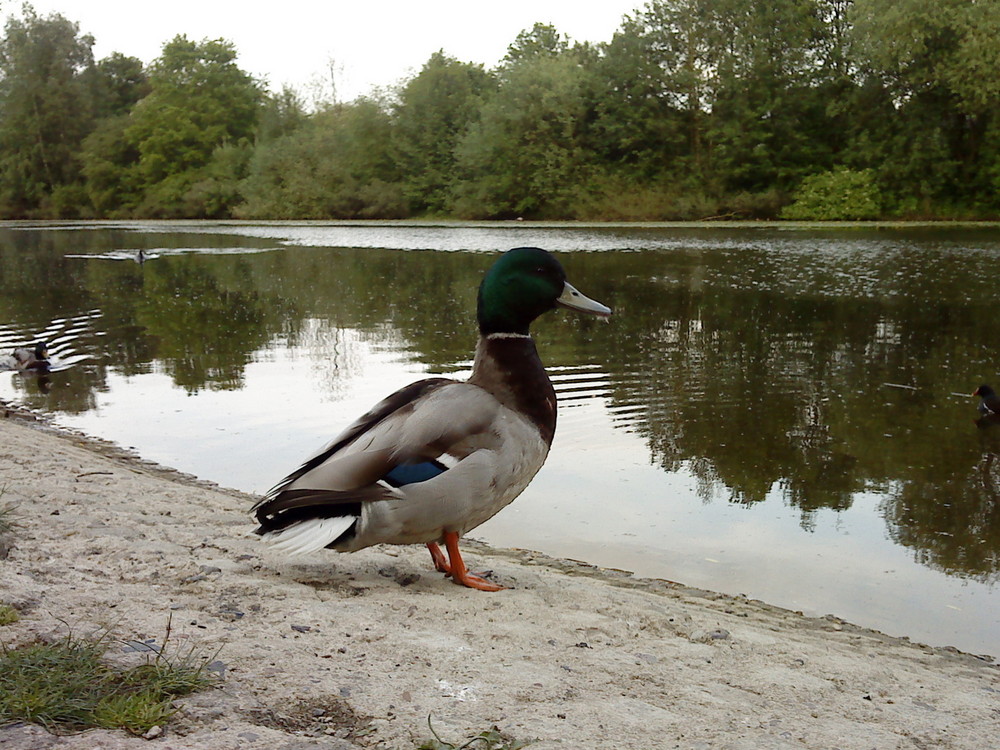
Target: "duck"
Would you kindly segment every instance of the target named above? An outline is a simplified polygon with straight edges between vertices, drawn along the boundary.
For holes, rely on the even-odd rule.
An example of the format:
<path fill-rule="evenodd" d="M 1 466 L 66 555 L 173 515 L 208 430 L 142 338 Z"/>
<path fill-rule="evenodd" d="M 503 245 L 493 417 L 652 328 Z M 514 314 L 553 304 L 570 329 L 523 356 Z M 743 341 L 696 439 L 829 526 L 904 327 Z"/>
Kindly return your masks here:
<path fill-rule="evenodd" d="M 350 553 L 378 544 L 426 544 L 435 569 L 462 586 L 484 591 L 498 591 L 505 588 L 467 569 L 459 548 L 459 539 L 506 507 L 525 489 L 546 460 L 556 429 L 556 395 L 528 328 L 536 318 L 558 306 L 607 319 L 612 309 L 583 295 L 569 283 L 563 267 L 551 253 L 537 247 L 520 247 L 504 252 L 487 271 L 479 287 L 477 301 L 478 337 L 471 376 L 465 381 L 434 376 L 412 383 L 386 397 L 273 487 L 251 509 L 258 525 L 255 532 L 276 550 L 295 556 L 326 548 Z"/>
<path fill-rule="evenodd" d="M 978 406 L 979 413 L 984 416 L 994 414 L 1000 414 L 1000 397 L 988 384 L 981 384 L 971 395 L 980 397 L 980 402 Z"/>
<path fill-rule="evenodd" d="M 50 369 L 48 346 L 46 342 L 40 341 L 35 344 L 33 348 L 22 347 L 14 349 L 6 358 L 6 363 L 10 369 L 32 372 L 46 372 Z"/>

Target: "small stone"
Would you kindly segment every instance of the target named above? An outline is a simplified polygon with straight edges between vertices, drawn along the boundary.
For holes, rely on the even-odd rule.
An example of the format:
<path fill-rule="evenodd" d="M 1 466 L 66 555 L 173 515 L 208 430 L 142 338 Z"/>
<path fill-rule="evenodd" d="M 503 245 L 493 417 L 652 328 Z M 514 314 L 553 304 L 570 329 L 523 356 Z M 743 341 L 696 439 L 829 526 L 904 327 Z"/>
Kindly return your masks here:
<path fill-rule="evenodd" d="M 219 660 L 215 660 L 206 666 L 206 670 L 211 673 L 216 674 L 220 679 L 224 677 L 227 666 L 225 663 Z"/>
<path fill-rule="evenodd" d="M 297 632 L 302 633 L 306 633 L 311 631 L 312 627 L 304 625 L 295 625 L 291 625 L 291 629 Z"/>
<path fill-rule="evenodd" d="M 158 725 L 154 725 L 144 734 L 141 736 L 145 739 L 153 739 L 160 736 L 163 732 L 162 728 Z"/>

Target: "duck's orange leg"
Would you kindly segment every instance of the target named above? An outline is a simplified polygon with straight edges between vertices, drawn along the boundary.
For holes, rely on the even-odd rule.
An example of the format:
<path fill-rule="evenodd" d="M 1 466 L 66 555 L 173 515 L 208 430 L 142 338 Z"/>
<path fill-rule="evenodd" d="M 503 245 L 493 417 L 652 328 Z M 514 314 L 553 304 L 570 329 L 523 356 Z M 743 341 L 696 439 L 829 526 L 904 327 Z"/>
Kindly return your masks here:
<path fill-rule="evenodd" d="M 447 575 L 451 574 L 451 569 L 444 555 L 439 546 L 436 542 L 431 542 L 426 545 L 431 555 L 436 570 Z"/>
<path fill-rule="evenodd" d="M 484 591 L 499 591 L 505 588 L 468 571 L 462 558 L 458 545 L 458 532 L 444 532 L 444 540 L 450 563 L 450 574 L 454 582 L 472 588 Z"/>

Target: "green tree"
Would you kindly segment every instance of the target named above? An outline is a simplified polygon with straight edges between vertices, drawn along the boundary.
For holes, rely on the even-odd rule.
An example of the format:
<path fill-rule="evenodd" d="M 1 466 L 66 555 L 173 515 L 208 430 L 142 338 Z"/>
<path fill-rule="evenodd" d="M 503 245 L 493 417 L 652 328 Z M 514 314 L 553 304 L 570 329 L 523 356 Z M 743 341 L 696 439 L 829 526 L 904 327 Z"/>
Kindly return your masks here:
<path fill-rule="evenodd" d="M 258 117 L 257 136 L 256 140 L 258 144 L 271 142 L 279 138 L 290 134 L 306 123 L 307 119 L 306 109 L 302 98 L 294 88 L 286 85 L 278 93 L 266 95 Z"/>
<path fill-rule="evenodd" d="M 115 52 L 97 62 L 90 72 L 92 83 L 92 97 L 95 115 L 102 118 L 127 114 L 135 104 L 150 92 L 148 78 L 141 60 Z"/>
<path fill-rule="evenodd" d="M 456 186 L 456 210 L 460 215 L 472 217 L 571 217 L 583 191 L 587 191 L 592 173 L 589 153 L 585 147 L 585 139 L 590 117 L 595 80 L 592 69 L 584 65 L 586 50 L 553 51 L 542 46 L 535 54 L 514 53 L 502 69 L 500 89 L 483 106 L 480 119 L 472 124 L 457 148 L 459 180 Z"/>
<path fill-rule="evenodd" d="M 103 218 L 117 218 L 131 215 L 141 199 L 141 179 L 135 166 L 139 157 L 138 151 L 125 135 L 131 121 L 126 113 L 101 120 L 83 142 L 80 154 L 87 198 L 95 216 Z"/>
<path fill-rule="evenodd" d="M 181 34 L 165 44 L 161 55 L 151 66 L 149 75 L 150 93 L 134 106 L 125 135 L 138 151 L 137 173 L 144 195 L 138 211 L 146 216 L 200 216 L 217 214 L 219 207 L 199 206 L 193 196 L 187 194 L 193 185 L 206 179 L 203 172 L 220 146 L 252 141 L 262 96 L 258 83 L 237 66 L 235 46 L 224 40 L 206 40 L 197 44 Z"/>
<path fill-rule="evenodd" d="M 90 85 L 91 97 L 97 121 L 83 142 L 79 153 L 88 204 L 87 211 L 98 217 L 116 217 L 129 215 L 141 197 L 140 182 L 136 167 L 139 157 L 138 149 L 125 135 L 130 122 L 129 113 L 136 103 L 149 93 L 148 77 L 140 60 L 116 53 L 99 61 L 90 71 Z"/>
<path fill-rule="evenodd" d="M 544 57 L 559 57 L 570 50 L 570 39 L 551 25 L 536 22 L 531 29 L 521 31 L 509 46 L 501 65 L 501 71 L 509 70 L 526 61 Z"/>
<path fill-rule="evenodd" d="M 599 71 L 608 85 L 599 102 L 599 129 L 602 134 L 606 158 L 613 164 L 619 164 L 635 170 L 640 178 L 700 172 L 704 153 L 705 117 L 710 108 L 709 88 L 716 59 L 717 37 L 707 17 L 707 6 L 700 0 L 674 0 L 670 2 L 655 1 L 624 21 L 622 27 L 605 48 Z"/>
<path fill-rule="evenodd" d="M 617 193 L 631 182 L 633 191 L 648 183 L 674 194 L 674 215 L 709 209 L 712 201 L 719 212 L 728 203 L 740 213 L 770 213 L 776 204 L 777 193 L 810 172 L 832 163 L 827 97 L 835 92 L 831 83 L 821 91 L 818 81 L 844 81 L 825 67 L 843 65 L 843 44 L 823 35 L 822 16 L 838 17 L 836 9 L 826 7 L 844 0 L 783 0 L 765 4 L 742 0 L 654 0 L 624 22 L 619 32 L 606 47 L 597 69 L 606 86 L 598 99 L 594 142 L 603 162 L 617 178 L 613 186 Z"/>
<path fill-rule="evenodd" d="M 825 103 L 817 98 L 815 85 L 817 45 L 820 33 L 816 0 L 778 0 L 766 4 L 744 0 L 727 0 L 710 4 L 717 40 L 722 40 L 714 66 L 712 86 L 712 113 L 708 137 L 712 143 L 714 168 L 720 172 L 729 190 L 759 191 L 787 187 L 812 170 L 816 162 L 829 163 L 830 155 L 826 148 Z"/>
<path fill-rule="evenodd" d="M 944 0 L 929 5 L 911 0 L 856 0 L 851 13 L 853 50 L 856 63 L 869 88 L 881 87 L 892 104 L 894 128 L 889 137 L 867 138 L 882 145 L 871 157 L 885 190 L 897 200 L 897 211 L 906 214 L 941 214 L 979 204 L 997 211 L 995 174 L 1000 173 L 1000 132 L 1000 5 L 969 0 Z"/>
<path fill-rule="evenodd" d="M 335 105 L 310 117 L 308 122 L 289 134 L 256 149 L 249 167 L 249 175 L 240 187 L 245 200 L 237 212 L 240 217 L 269 219 L 396 218 L 407 215 L 406 203 L 392 146 L 391 120 L 386 108 L 374 100 L 360 99 L 351 103 Z"/>
<path fill-rule="evenodd" d="M 93 66 L 92 37 L 79 34 L 78 25 L 57 14 L 41 17 L 29 6 L 24 6 L 23 17 L 9 17 L 0 44 L 0 217 L 19 217 L 72 215 L 82 197 L 78 151 L 93 122 L 93 108 L 85 75 Z"/>
<path fill-rule="evenodd" d="M 456 146 L 478 116 L 483 97 L 495 89 L 494 81 L 481 66 L 457 61 L 440 51 L 434 53 L 416 76 L 403 86 L 395 115 L 394 136 L 400 164 L 406 176 L 406 195 L 415 211 L 443 212 L 450 209 L 456 168 Z"/>

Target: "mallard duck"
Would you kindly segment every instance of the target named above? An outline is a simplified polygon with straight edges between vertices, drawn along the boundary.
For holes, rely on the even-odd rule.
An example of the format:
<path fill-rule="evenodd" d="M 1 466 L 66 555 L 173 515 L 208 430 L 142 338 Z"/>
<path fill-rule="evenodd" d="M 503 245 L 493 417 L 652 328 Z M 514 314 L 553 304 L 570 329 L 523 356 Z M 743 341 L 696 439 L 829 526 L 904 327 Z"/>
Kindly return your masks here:
<path fill-rule="evenodd" d="M 46 372 L 50 366 L 48 359 L 48 346 L 46 342 L 42 341 L 36 343 L 33 348 L 15 348 L 6 359 L 9 368 L 23 371 Z"/>
<path fill-rule="evenodd" d="M 980 402 L 978 406 L 979 413 L 983 415 L 1000 414 L 1000 397 L 988 384 L 982 384 L 971 395 L 980 397 Z"/>
<path fill-rule="evenodd" d="M 504 588 L 468 571 L 459 551 L 458 538 L 498 513 L 524 490 L 546 459 L 556 427 L 556 396 L 528 330 L 539 315 L 559 305 L 607 318 L 612 310 L 580 293 L 566 281 L 564 269 L 554 257 L 540 248 L 517 248 L 504 253 L 487 272 L 479 288 L 477 310 L 479 335 L 471 377 L 466 382 L 437 377 L 418 381 L 388 396 L 275 486 L 253 508 L 262 538 L 288 554 L 303 554 L 326 548 L 349 553 L 377 544 L 427 544 L 435 567 L 459 584 L 488 592 Z M 438 544 L 445 544 L 447 560 Z"/>

